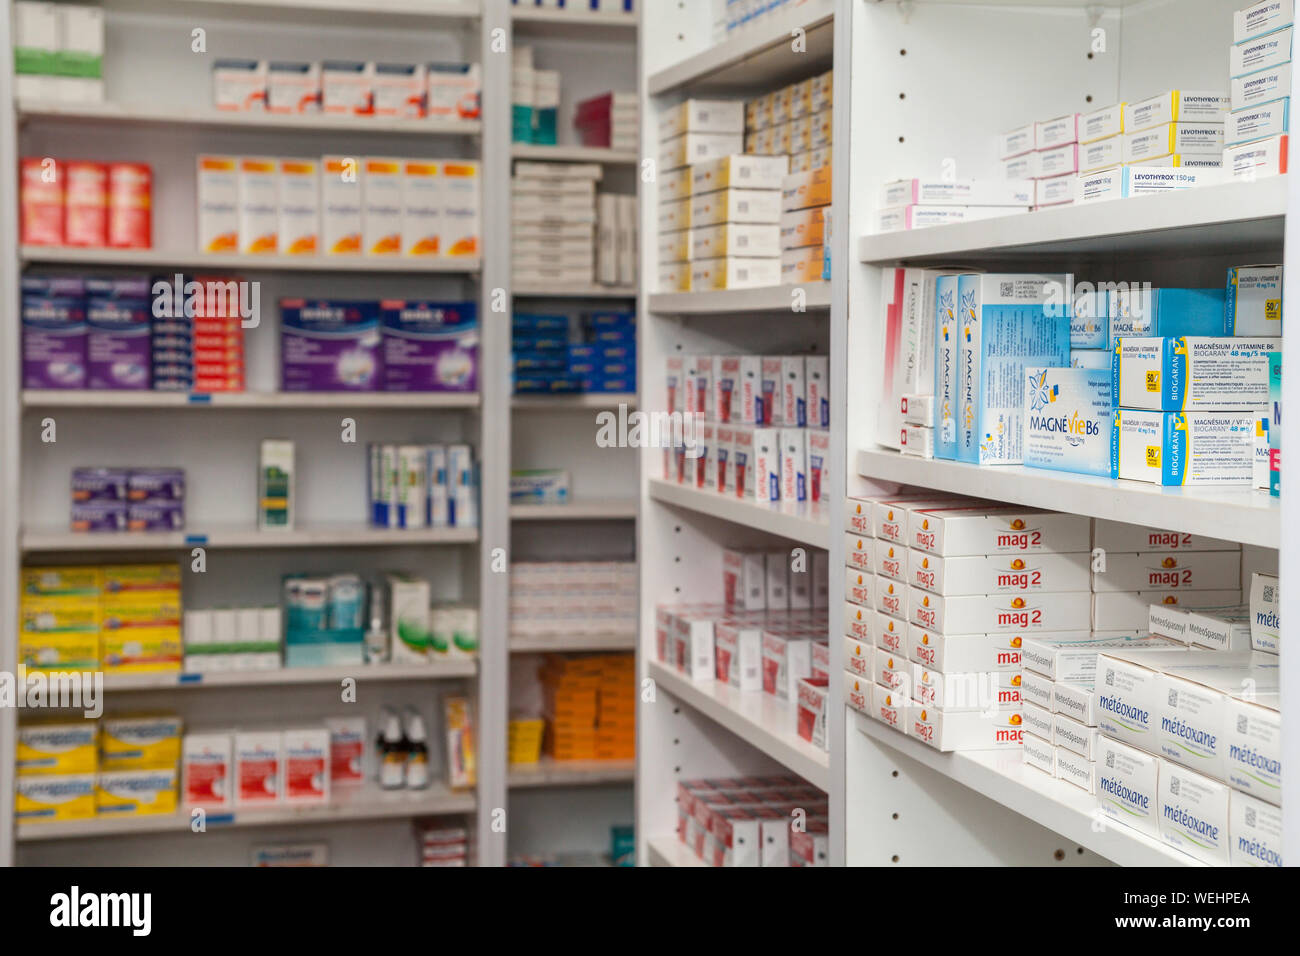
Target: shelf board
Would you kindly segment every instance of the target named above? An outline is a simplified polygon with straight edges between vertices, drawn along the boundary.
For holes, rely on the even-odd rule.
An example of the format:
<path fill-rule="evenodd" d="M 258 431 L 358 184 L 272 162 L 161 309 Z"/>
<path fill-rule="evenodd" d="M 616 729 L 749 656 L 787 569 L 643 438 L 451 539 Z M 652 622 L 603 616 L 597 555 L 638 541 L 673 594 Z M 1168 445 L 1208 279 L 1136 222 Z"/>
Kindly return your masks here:
<path fill-rule="evenodd" d="M 592 147 L 573 145 L 560 145 L 552 146 L 515 143 L 511 148 L 511 157 L 516 160 L 577 162 L 582 163 L 600 163 L 610 165 L 634 165 L 640 162 L 640 155 L 634 150 L 619 150 L 601 147 Z"/>
<path fill-rule="evenodd" d="M 661 479 L 649 479 L 649 494 L 652 499 L 694 511 L 822 549 L 828 548 L 830 539 L 828 510 L 825 506 L 782 502 L 767 504 L 744 500 Z"/>
<path fill-rule="evenodd" d="M 511 397 L 511 408 L 516 411 L 540 411 L 549 412 L 616 409 L 625 404 L 630 410 L 636 407 L 638 396 L 634 393 L 578 393 L 554 395 L 520 394 Z"/>
<path fill-rule="evenodd" d="M 191 408 L 200 409 L 319 409 L 350 408 L 399 409 L 478 408 L 481 403 L 479 393 L 299 392 L 256 392 L 192 393 L 145 390 L 28 390 L 22 392 L 23 405 L 30 408 L 143 409 Z"/>
<path fill-rule="evenodd" d="M 386 791 L 367 786 L 350 793 L 342 792 L 328 806 L 280 806 L 209 811 L 205 818 L 209 831 L 231 827 L 253 827 L 277 825 L 299 825 L 468 813 L 475 812 L 476 800 L 472 791 L 453 792 L 440 783 L 427 789 Z M 96 817 L 83 820 L 19 823 L 16 828 L 19 843 L 57 839 L 117 837 L 154 833 L 190 832 L 191 818 L 188 809 L 176 813 L 119 817 Z"/>
<path fill-rule="evenodd" d="M 574 632 L 544 634 L 512 635 L 508 641 L 510 653 L 588 652 L 593 651 L 635 651 L 637 636 L 633 633 L 610 633 L 590 634 Z"/>
<path fill-rule="evenodd" d="M 687 88 L 693 93 L 752 93 L 756 90 L 773 89 L 791 81 L 816 74 L 830 68 L 833 49 L 833 0 L 810 0 L 801 4 L 791 4 L 785 11 L 765 17 L 752 25 L 734 30 L 720 43 L 647 76 L 646 92 L 653 96 Z M 806 37 L 806 51 L 796 54 L 791 48 L 791 31 L 804 29 Z"/>
<path fill-rule="evenodd" d="M 431 257 L 427 258 L 360 256 L 316 256 L 205 254 L 191 249 L 113 249 L 23 245 L 19 248 L 22 264 L 47 263 L 66 265 L 121 266 L 142 269 L 175 268 L 194 269 L 227 269 L 239 271 L 286 271 L 366 273 L 381 272 L 470 274 L 481 270 L 480 257 Z"/>
<path fill-rule="evenodd" d="M 259 112 L 223 111 L 212 108 L 169 107 L 150 104 L 75 104 L 22 100 L 16 104 L 19 124 L 35 121 L 73 121 L 84 123 L 147 126 L 187 126 L 205 129 L 244 129 L 326 133 L 355 132 L 371 134 L 434 135 L 474 136 L 482 133 L 482 121 L 475 119 L 395 119 L 379 117 L 345 116 L 321 113 L 306 115 Z"/>
<path fill-rule="evenodd" d="M 637 499 L 580 499 L 561 504 L 527 504 L 511 503 L 509 513 L 511 519 L 517 521 L 571 521 L 594 520 L 622 520 L 635 519 L 637 515 Z"/>
<path fill-rule="evenodd" d="M 653 837 L 647 841 L 649 865 L 659 867 L 703 867 L 707 865 L 674 835 Z"/>
<path fill-rule="evenodd" d="M 1062 206 L 1016 215 L 907 231 L 861 236 L 857 251 L 862 262 L 885 264 L 896 262 L 922 263 L 981 256 L 1006 259 L 1055 253 L 1106 256 L 1149 252 L 1178 253 L 1199 251 L 1215 255 L 1282 245 L 1287 198 L 1287 176 L 1278 176 L 1251 182 L 1231 182 L 1150 196 Z"/>
<path fill-rule="evenodd" d="M 478 528 L 379 529 L 363 524 L 340 524 L 299 527 L 291 531 L 263 531 L 247 526 L 215 527 L 202 531 L 168 532 L 114 532 L 80 533 L 59 529 L 23 529 L 21 536 L 21 550 L 27 553 L 45 552 L 152 551 L 179 550 L 197 546 L 232 549 L 292 548 L 328 546 L 342 547 L 415 546 L 442 544 L 462 544 L 476 542 L 479 536 Z"/>
<path fill-rule="evenodd" d="M 392 28 L 404 25 L 427 28 L 431 21 L 461 22 L 467 24 L 481 18 L 480 0 L 107 0 L 103 5 L 108 9 L 145 13 L 165 12 L 177 16 L 207 15 L 216 18 L 255 19 L 258 24 L 275 23 L 317 23 L 334 27 Z"/>
<path fill-rule="evenodd" d="M 477 671 L 477 660 L 473 658 L 457 658 L 423 664 L 403 664 L 284 668 L 261 671 L 173 672 L 120 674 L 106 673 L 104 679 L 104 691 L 117 692 L 186 689 L 255 687 L 334 683 L 349 678 L 370 682 L 453 679 L 473 676 Z"/>
<path fill-rule="evenodd" d="M 635 779 L 635 761 L 558 761 L 543 756 L 535 765 L 507 765 L 507 787 L 520 789 L 546 787 L 611 785 L 616 784 L 630 784 Z"/>
<path fill-rule="evenodd" d="M 648 296 L 649 310 L 658 314 L 677 315 L 766 312 L 777 313 L 792 311 L 794 289 L 802 289 L 806 292 L 805 309 L 829 309 L 831 304 L 831 291 L 829 282 L 813 282 L 800 285 L 784 285 L 752 289 L 725 290 L 694 292 L 656 293 Z"/>
<path fill-rule="evenodd" d="M 612 13 L 587 11 L 574 8 L 552 8 L 511 6 L 511 16 L 516 36 L 608 42 L 635 42 L 639 18 L 636 13 Z"/>
<path fill-rule="evenodd" d="M 636 298 L 639 292 L 635 286 L 611 286 L 603 285 L 581 286 L 560 286 L 549 284 L 516 283 L 512 284 L 512 294 L 517 297 L 552 298 L 568 298 L 619 299 Z"/>
<path fill-rule="evenodd" d="M 795 732 L 795 716 L 791 705 L 761 691 L 743 692 L 715 681 L 694 682 L 658 661 L 650 661 L 649 670 L 658 687 L 692 707 L 820 789 L 828 792 L 831 778 L 829 753 L 799 737 Z"/>
<path fill-rule="evenodd" d="M 892 450 L 874 449 L 857 452 L 857 473 L 862 476 L 1011 503 L 1232 540 L 1277 549 L 1281 538 L 1281 502 L 1266 491 L 1243 487 L 1167 487 L 1143 482 L 1079 475 L 1021 466 L 978 466 L 967 463 L 907 456 Z"/>
<path fill-rule="evenodd" d="M 850 711 L 851 727 L 942 774 L 1075 843 L 1121 866 L 1200 866 L 1197 860 L 1159 841 L 1114 822 L 1097 831 L 1096 797 L 1024 764 L 1020 750 L 988 750 L 942 753 L 861 713 Z"/>

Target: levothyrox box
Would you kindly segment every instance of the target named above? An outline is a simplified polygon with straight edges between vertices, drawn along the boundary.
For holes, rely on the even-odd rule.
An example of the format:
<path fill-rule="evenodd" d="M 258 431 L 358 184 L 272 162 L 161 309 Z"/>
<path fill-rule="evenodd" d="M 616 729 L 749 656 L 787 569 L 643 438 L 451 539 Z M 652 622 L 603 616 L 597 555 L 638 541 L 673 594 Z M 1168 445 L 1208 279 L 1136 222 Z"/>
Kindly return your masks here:
<path fill-rule="evenodd" d="M 1125 104 L 1124 115 L 1124 129 L 1127 134 L 1151 127 L 1174 122 L 1221 123 L 1229 108 L 1229 98 L 1220 91 L 1200 91 L 1170 90 L 1146 99 Z"/>
<path fill-rule="evenodd" d="M 1281 134 L 1227 147 L 1223 151 L 1221 179 L 1248 180 L 1283 174 L 1288 172 L 1289 134 Z"/>
<path fill-rule="evenodd" d="M 1174 154 L 1219 154 L 1224 144 L 1224 125 L 1222 121 L 1208 123 L 1174 122 L 1123 135 L 1122 162 L 1132 163 Z"/>
<path fill-rule="evenodd" d="M 1235 111 L 1228 114 L 1224 129 L 1224 145 L 1230 147 L 1262 139 L 1289 133 L 1289 96 L 1280 99 Z"/>
<path fill-rule="evenodd" d="M 1228 819 L 1229 789 L 1222 783 L 1162 759 L 1160 770 L 1159 796 L 1160 834 L 1162 841 L 1210 865 L 1228 865 Z"/>
<path fill-rule="evenodd" d="M 1136 337 L 1122 339 L 1117 346 L 1113 372 L 1116 404 L 1121 408 L 1172 411 L 1195 410 L 1233 411 L 1262 409 L 1268 405 L 1268 355 L 1280 350 L 1281 338 L 1185 337 Z"/>
<path fill-rule="evenodd" d="M 1114 348 L 1122 337 L 1161 337 L 1214 336 L 1223 334 L 1224 295 L 1217 289 L 1153 288 L 1148 285 L 1121 283 L 1110 295 L 1110 330 L 1109 347 Z"/>
<path fill-rule="evenodd" d="M 884 184 L 881 188 L 879 199 L 879 209 L 915 205 L 1000 206 L 1028 206 L 1034 203 L 1033 182 L 1026 180 L 1005 180 L 993 179 L 983 180 L 959 179 L 951 180 L 904 179 Z"/>
<path fill-rule="evenodd" d="M 1153 755 L 1103 735 L 1098 741 L 1099 745 L 1096 763 L 1098 808 L 1109 818 L 1153 837 L 1159 836 L 1159 758 Z"/>
<path fill-rule="evenodd" d="M 1024 369 L 1029 366 L 1068 366 L 1073 277 L 1069 274 L 963 274 L 958 281 L 958 303 L 961 325 L 958 358 L 960 372 L 957 459 L 979 464 L 1009 464 L 1022 462 L 1024 395 L 1022 388 Z"/>
<path fill-rule="evenodd" d="M 1289 61 L 1240 76 L 1234 76 L 1231 80 L 1231 107 L 1235 110 L 1248 108 L 1290 96 L 1291 87 L 1291 65 Z"/>
<path fill-rule="evenodd" d="M 1241 562 L 1239 553 L 1231 551 L 1173 553 L 1167 552 L 1107 553 L 1105 571 L 1099 571 L 1093 576 L 1092 588 L 1094 592 L 1119 591 L 1190 590 L 1238 589 L 1241 582 Z"/>
<path fill-rule="evenodd" d="M 960 595 L 1015 593 L 1040 591 L 1055 592 L 1090 591 L 1090 554 L 1086 552 L 1063 553 L 1009 554 L 978 556 L 945 557 L 911 550 L 906 568 L 906 580 L 914 587 L 937 594 Z"/>
<path fill-rule="evenodd" d="M 1114 423 L 1112 375 L 1109 370 L 1081 368 L 1043 368 L 1030 366 L 1025 371 L 1027 379 L 1024 418 L 1023 455 L 1025 466 L 1110 477 L 1111 473 L 1110 453 Z"/>
<path fill-rule="evenodd" d="M 1273 804 L 1280 805 L 1282 794 L 1282 765 L 1280 695 L 1273 692 L 1258 692 L 1250 702 L 1230 695 L 1226 701 L 1223 748 L 1225 780 L 1235 789 L 1252 795 Z"/>
<path fill-rule="evenodd" d="M 1211 411 L 1167 412 L 1121 409 L 1117 413 L 1111 452 L 1112 477 L 1145 481 L 1168 486 L 1214 484 L 1247 485 L 1252 485 L 1256 419 L 1256 413 Z"/>
<path fill-rule="evenodd" d="M 1233 43 L 1240 43 L 1272 32 L 1291 25 L 1294 21 L 1294 0 L 1258 0 L 1234 12 L 1234 20 Z"/>
<path fill-rule="evenodd" d="M 1290 62 L 1292 53 L 1292 27 L 1287 26 L 1264 35 L 1235 44 L 1229 48 L 1230 60 L 1229 74 L 1232 79 L 1257 71 L 1271 68 Z"/>
<path fill-rule="evenodd" d="M 1232 866 L 1282 867 L 1282 814 L 1280 808 L 1234 791 L 1229 796 L 1229 861 Z"/>
<path fill-rule="evenodd" d="M 1280 265 L 1237 266 L 1228 268 L 1224 312 L 1224 334 L 1251 338 L 1280 336 L 1282 330 L 1283 275 Z"/>
<path fill-rule="evenodd" d="M 1078 138 L 1081 145 L 1110 137 L 1116 136 L 1124 131 L 1123 118 L 1125 103 L 1119 103 L 1081 114 L 1078 121 Z"/>

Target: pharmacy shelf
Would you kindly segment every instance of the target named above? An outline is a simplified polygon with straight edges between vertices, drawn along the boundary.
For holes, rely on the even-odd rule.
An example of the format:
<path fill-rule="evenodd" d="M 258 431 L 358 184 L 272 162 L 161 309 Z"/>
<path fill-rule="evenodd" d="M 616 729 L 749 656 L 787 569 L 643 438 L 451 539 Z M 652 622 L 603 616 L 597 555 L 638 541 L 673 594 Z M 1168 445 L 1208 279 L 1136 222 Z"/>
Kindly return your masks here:
<path fill-rule="evenodd" d="M 801 4 L 792 4 L 784 11 L 766 16 L 752 25 L 734 30 L 720 43 L 649 75 L 646 82 L 647 94 L 654 96 L 688 88 L 695 94 L 752 93 L 773 89 L 831 67 L 834 0 L 809 0 Z M 805 31 L 806 49 L 796 54 L 792 48 L 792 31 L 798 29 Z"/>
<path fill-rule="evenodd" d="M 415 393 L 361 392 L 249 392 L 203 393 L 168 392 L 146 390 L 122 391 L 106 390 L 23 390 L 22 403 L 27 408 L 150 409 L 186 408 L 264 409 L 325 409 L 346 408 L 385 409 L 436 409 L 479 408 L 481 403 L 479 393 L 431 392 Z"/>
<path fill-rule="evenodd" d="M 478 673 L 477 660 L 473 658 L 458 658 L 417 664 L 357 665 L 352 666 L 283 668 L 253 671 L 179 672 L 118 674 L 105 673 L 104 690 L 112 692 L 130 692 L 160 690 L 281 686 L 336 683 L 344 679 L 355 679 L 367 682 L 385 682 L 451 679 L 471 677 Z"/>
<path fill-rule="evenodd" d="M 322 113 L 307 115 L 177 108 L 150 105 L 116 104 L 70 104 L 24 100 L 17 103 L 16 108 L 20 125 L 36 121 L 75 121 L 79 123 L 104 123 L 140 126 L 194 127 L 204 129 L 253 129 L 275 132 L 281 131 L 330 133 L 357 132 L 370 134 L 437 135 L 478 136 L 482 131 L 482 122 L 476 119 L 391 119 L 379 117 L 343 116 Z"/>
<path fill-rule="evenodd" d="M 479 0 L 106 0 L 103 6 L 113 10 L 156 13 L 161 9 L 175 8 L 177 15 L 206 15 L 216 18 L 256 19 L 258 23 L 320 23 L 338 27 L 392 27 L 403 24 L 427 28 L 431 21 L 471 22 L 480 18 L 482 10 Z"/>
<path fill-rule="evenodd" d="M 512 635 L 509 640 L 509 648 L 512 653 L 590 652 L 597 651 L 634 651 L 636 647 L 636 633 L 601 633 L 589 634 L 570 631 L 566 632 L 524 635 L 520 634 Z"/>
<path fill-rule="evenodd" d="M 453 792 L 440 783 L 423 790 L 382 791 L 368 786 L 349 794 L 342 793 L 326 806 L 283 806 L 209 811 L 205 817 L 209 831 L 230 827 L 255 827 L 277 825 L 302 825 L 343 821 L 353 821 L 473 813 L 477 800 L 472 792 Z M 17 825 L 17 841 L 28 842 L 58 839 L 113 837 L 151 833 L 188 832 L 192 826 L 189 812 L 30 823 Z"/>
<path fill-rule="evenodd" d="M 22 264 L 47 263 L 66 265 L 119 266 L 143 269 L 175 268 L 190 269 L 229 269 L 239 271 L 287 271 L 364 273 L 379 272 L 468 274 L 478 272 L 481 267 L 480 257 L 438 257 L 322 256 L 208 254 L 187 250 L 86 248 L 24 245 L 19 248 Z"/>
<path fill-rule="evenodd" d="M 1056 833 L 1078 845 L 1122 866 L 1200 866 L 1199 861 L 1158 841 L 1117 823 L 1097 830 L 1097 797 L 1026 765 L 1019 750 L 991 750 L 942 753 L 861 713 L 851 712 L 850 727 Z"/>
<path fill-rule="evenodd" d="M 290 530 L 261 530 L 245 526 L 181 532 L 117 532 L 81 533 L 58 529 L 23 529 L 21 536 L 21 550 L 27 553 L 48 552 L 105 552 L 178 550 L 198 546 L 229 549 L 295 548 L 329 546 L 343 547 L 420 546 L 436 544 L 464 544 L 476 542 L 480 536 L 476 528 L 377 529 L 359 523 L 300 527 Z"/>
<path fill-rule="evenodd" d="M 635 31 L 639 19 L 637 13 L 609 12 L 595 12 L 572 8 L 534 7 L 512 6 L 511 13 L 516 35 L 562 39 L 578 39 L 598 41 L 635 41 Z"/>
<path fill-rule="evenodd" d="M 860 260 L 869 263 L 936 263 L 954 256 L 984 256 L 1005 259 L 1054 253 L 1107 256 L 1149 252 L 1225 254 L 1258 250 L 1265 245 L 1281 247 L 1287 203 L 1287 176 L 1278 176 L 1250 182 L 1231 182 L 1156 195 L 1101 202 L 1066 205 L 1028 213 L 907 231 L 862 236 L 857 247 Z"/>
<path fill-rule="evenodd" d="M 637 500 L 633 498 L 621 499 L 599 499 L 575 500 L 561 504 L 511 504 L 510 516 L 513 521 L 566 521 L 635 519 L 637 515 Z"/>
<path fill-rule="evenodd" d="M 638 293 L 635 286 L 596 285 L 584 286 L 569 286 L 550 284 L 517 283 L 512 284 L 512 294 L 517 297 L 555 298 L 627 299 L 636 297 Z"/>
<path fill-rule="evenodd" d="M 650 865 L 660 867 L 703 867 L 707 865 L 674 835 L 659 837 L 651 837 L 648 842 Z"/>
<path fill-rule="evenodd" d="M 762 691 L 743 692 L 727 684 L 711 681 L 693 682 L 660 662 L 649 661 L 649 672 L 659 689 L 674 696 L 822 790 L 829 790 L 831 777 L 829 753 L 799 737 L 795 732 L 795 714 L 790 704 Z"/>
<path fill-rule="evenodd" d="M 814 282 L 801 285 L 786 285 L 749 289 L 664 293 L 648 295 L 649 308 L 653 312 L 666 315 L 682 315 L 765 312 L 777 313 L 793 311 L 797 303 L 794 290 L 803 289 L 805 296 L 802 304 L 805 309 L 829 309 L 831 302 L 830 284 L 826 282 Z"/>
<path fill-rule="evenodd" d="M 758 503 L 660 479 L 649 479 L 649 496 L 657 501 L 698 512 L 824 550 L 829 546 L 828 508 L 822 505 L 790 502 Z"/>
<path fill-rule="evenodd" d="M 512 396 L 511 407 L 513 411 L 531 411 L 552 413 L 566 411 L 605 410 L 616 409 L 623 405 L 633 410 L 637 404 L 637 397 L 635 393 L 581 393 L 564 395 L 539 395 L 525 394 Z"/>
<path fill-rule="evenodd" d="M 1281 540 L 1281 501 L 1264 491 L 1243 487 L 1167 487 L 1141 482 L 1072 474 L 1020 466 L 978 466 L 967 463 L 907 456 L 893 450 L 860 450 L 857 457 L 857 471 L 860 476 L 1023 505 L 1232 540 L 1277 549 Z"/>
<path fill-rule="evenodd" d="M 535 765 L 509 765 L 507 783 L 509 787 L 518 789 L 548 787 L 594 786 L 632 783 L 635 773 L 635 761 L 557 761 L 543 756 Z"/>
<path fill-rule="evenodd" d="M 583 163 L 599 163 L 609 165 L 635 165 L 641 160 L 637 151 L 583 146 L 555 146 L 524 144 L 512 144 L 511 157 L 516 160 L 579 162 Z"/>

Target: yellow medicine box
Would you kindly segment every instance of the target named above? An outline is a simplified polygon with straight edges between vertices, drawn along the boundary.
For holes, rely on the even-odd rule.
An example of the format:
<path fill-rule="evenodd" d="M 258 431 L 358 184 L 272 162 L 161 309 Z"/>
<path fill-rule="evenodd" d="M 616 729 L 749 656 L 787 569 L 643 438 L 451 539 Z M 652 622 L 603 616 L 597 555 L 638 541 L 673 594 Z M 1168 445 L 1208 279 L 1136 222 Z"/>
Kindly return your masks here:
<path fill-rule="evenodd" d="M 164 564 L 116 565 L 103 567 L 102 590 L 106 596 L 135 592 L 180 591 L 180 572 L 178 563 Z"/>
<path fill-rule="evenodd" d="M 118 816 L 175 813 L 177 808 L 177 772 L 174 766 L 170 768 L 100 772 L 94 779 L 94 802 L 96 814 L 100 816 Z"/>
<path fill-rule="evenodd" d="M 177 627 L 158 628 L 138 627 L 104 632 L 101 641 L 101 659 L 104 672 L 149 672 L 179 670 L 182 656 L 181 631 Z"/>
<path fill-rule="evenodd" d="M 97 631 L 88 634 L 34 633 L 24 631 L 19 634 L 19 665 L 29 670 L 44 671 L 84 671 L 97 669 L 100 661 L 99 653 L 100 649 L 99 635 Z"/>
<path fill-rule="evenodd" d="M 146 594 L 132 593 L 103 597 L 101 604 L 101 627 L 104 632 L 146 628 L 179 628 L 181 621 L 181 605 L 179 592 L 155 592 Z"/>
<path fill-rule="evenodd" d="M 106 717 L 101 720 L 101 769 L 105 771 L 134 770 L 175 767 L 179 761 L 183 723 L 179 716 L 172 714 L 156 714 L 118 717 Z"/>
<path fill-rule="evenodd" d="M 30 567 L 22 569 L 20 580 L 20 594 L 23 599 L 72 596 L 97 596 L 100 592 L 102 584 L 101 570 L 97 567 Z"/>
<path fill-rule="evenodd" d="M 20 823 L 85 819 L 95 816 L 95 775 L 91 773 L 60 775 L 48 774 L 20 775 L 16 778 L 15 819 Z"/>
<path fill-rule="evenodd" d="M 56 597 L 24 598 L 20 604 L 20 630 L 26 634 L 96 635 L 102 626 L 99 599 L 93 596 L 66 596 Z"/>
<path fill-rule="evenodd" d="M 18 775 L 33 774 L 69 774 L 92 773 L 97 769 L 97 750 L 98 724 L 91 720 L 43 721 L 20 724 L 17 733 L 16 767 Z"/>

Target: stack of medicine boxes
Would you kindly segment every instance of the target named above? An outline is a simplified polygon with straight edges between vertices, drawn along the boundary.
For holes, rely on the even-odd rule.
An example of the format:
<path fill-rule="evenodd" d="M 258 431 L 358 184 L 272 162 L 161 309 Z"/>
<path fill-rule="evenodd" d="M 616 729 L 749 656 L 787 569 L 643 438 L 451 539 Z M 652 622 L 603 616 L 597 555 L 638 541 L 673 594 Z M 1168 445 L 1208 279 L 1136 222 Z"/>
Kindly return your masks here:
<path fill-rule="evenodd" d="M 1112 458 L 1113 476 L 1167 485 L 1226 484 L 1249 486 L 1255 482 L 1257 431 L 1269 405 L 1271 364 L 1279 359 L 1281 337 L 1270 336 L 1266 302 L 1225 319 L 1225 298 L 1218 289 L 1153 289 L 1134 286 L 1117 290 L 1111 307 L 1114 401 L 1117 407 Z M 1239 309 L 1242 299 L 1239 267 L 1231 295 Z"/>
<path fill-rule="evenodd" d="M 692 290 L 748 288 L 780 284 L 781 275 L 781 254 L 780 197 L 788 166 L 787 156 L 732 155 L 691 165 L 691 189 L 689 245 Z"/>
<path fill-rule="evenodd" d="M 513 51 L 512 96 L 512 142 L 554 146 L 557 142 L 558 112 L 560 97 L 560 75 L 558 71 L 540 70 L 534 67 L 533 48 L 524 46 L 516 46 Z"/>
<path fill-rule="evenodd" d="M 789 154 L 791 172 L 805 172 L 831 165 L 833 72 L 828 71 L 745 102 L 745 153 L 761 155 Z"/>
<path fill-rule="evenodd" d="M 1097 660 L 1097 693 L 1093 702 L 1098 732 L 1096 770 L 1097 807 L 1111 821 L 1135 829 L 1210 865 L 1281 866 L 1282 763 L 1278 658 L 1248 650 L 1211 652 L 1193 647 L 1137 653 L 1118 648 L 1104 651 Z"/>
<path fill-rule="evenodd" d="M 602 175 L 600 164 L 583 164 L 518 162 L 515 167 L 512 202 L 512 259 L 514 280 L 522 283 L 591 286 L 595 277 L 596 183 Z"/>
<path fill-rule="evenodd" d="M 1075 181 L 1080 168 L 1080 117 L 1076 112 L 1031 123 L 1003 134 L 999 141 L 999 153 L 1005 177 L 1012 181 L 1033 180 L 1033 189 L 1031 200 L 1035 209 L 1072 202 L 1075 194 Z"/>
<path fill-rule="evenodd" d="M 1231 96 L 1231 112 L 1227 115 L 1223 139 L 1222 166 L 1232 177 L 1250 179 L 1287 172 L 1287 153 L 1294 6 L 1293 0 L 1265 0 L 1234 11 L 1234 44 L 1229 48 Z"/>

